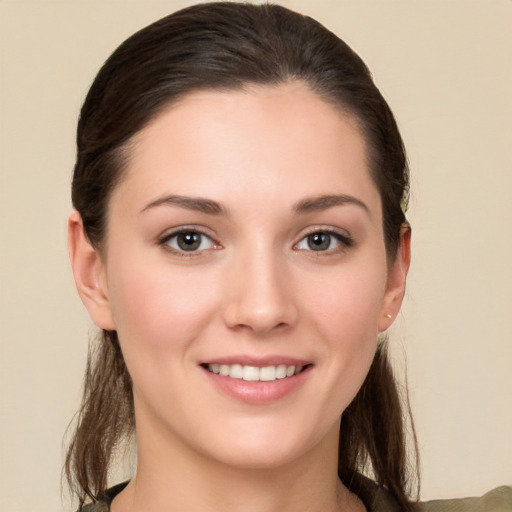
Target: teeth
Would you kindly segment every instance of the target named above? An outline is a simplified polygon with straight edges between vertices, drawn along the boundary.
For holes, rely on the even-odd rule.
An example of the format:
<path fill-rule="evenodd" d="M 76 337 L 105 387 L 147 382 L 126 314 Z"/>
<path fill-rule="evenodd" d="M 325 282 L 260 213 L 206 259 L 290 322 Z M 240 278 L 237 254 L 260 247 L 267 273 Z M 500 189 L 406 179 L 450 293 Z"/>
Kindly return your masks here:
<path fill-rule="evenodd" d="M 234 364 L 230 366 L 229 373 L 229 377 L 237 379 L 242 379 L 243 377 L 243 370 L 242 365 L 238 364 Z"/>
<path fill-rule="evenodd" d="M 248 366 L 244 366 L 242 370 L 242 379 L 246 381 L 259 381 L 260 379 L 260 370 L 258 367 Z M 230 375 L 231 377 L 231 372 Z"/>
<path fill-rule="evenodd" d="M 235 379 L 242 379 L 246 381 L 266 381 L 266 382 L 293 376 L 301 372 L 303 367 L 299 366 L 289 365 L 267 366 L 263 367 L 245 366 L 238 364 L 229 365 L 223 364 L 209 364 L 207 367 L 210 372 L 224 376 L 228 376 Z"/>
<path fill-rule="evenodd" d="M 276 380 L 276 370 L 275 366 L 268 366 L 259 369 L 259 380 L 264 381 L 271 381 Z"/>
<path fill-rule="evenodd" d="M 286 377 L 287 369 L 286 365 L 280 365 L 276 367 L 276 377 L 277 379 L 281 379 Z"/>

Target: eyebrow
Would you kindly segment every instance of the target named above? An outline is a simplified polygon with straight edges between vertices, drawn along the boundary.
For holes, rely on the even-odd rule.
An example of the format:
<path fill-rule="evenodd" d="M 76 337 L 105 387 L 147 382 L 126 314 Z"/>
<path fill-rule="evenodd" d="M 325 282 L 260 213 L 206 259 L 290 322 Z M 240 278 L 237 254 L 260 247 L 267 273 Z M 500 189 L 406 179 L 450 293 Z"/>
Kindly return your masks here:
<path fill-rule="evenodd" d="M 151 202 L 142 209 L 141 213 L 153 208 L 164 205 L 172 205 L 199 212 L 212 215 L 222 215 L 226 216 L 228 213 L 225 207 L 216 201 L 199 197 L 192 197 L 177 195 L 167 195 Z M 337 195 L 322 195 L 303 199 L 293 205 L 293 210 L 299 214 L 303 214 L 325 210 L 337 206 L 342 206 L 348 204 L 352 204 L 360 207 L 369 214 L 370 210 L 364 202 L 357 198 L 349 195 L 341 194 Z"/>
<path fill-rule="evenodd" d="M 368 207 L 364 202 L 357 198 L 349 195 L 339 194 L 341 195 L 324 195 L 306 198 L 296 203 L 293 208 L 296 213 L 304 214 L 307 213 L 325 210 L 337 206 L 342 206 L 348 204 L 352 204 L 362 208 L 364 210 L 370 215 L 370 211 Z"/>
<path fill-rule="evenodd" d="M 191 210 L 213 215 L 227 215 L 227 210 L 222 205 L 215 201 L 199 197 L 192 197 L 177 195 L 168 195 L 152 201 L 141 210 L 141 213 L 153 208 L 163 205 L 172 205 Z"/>

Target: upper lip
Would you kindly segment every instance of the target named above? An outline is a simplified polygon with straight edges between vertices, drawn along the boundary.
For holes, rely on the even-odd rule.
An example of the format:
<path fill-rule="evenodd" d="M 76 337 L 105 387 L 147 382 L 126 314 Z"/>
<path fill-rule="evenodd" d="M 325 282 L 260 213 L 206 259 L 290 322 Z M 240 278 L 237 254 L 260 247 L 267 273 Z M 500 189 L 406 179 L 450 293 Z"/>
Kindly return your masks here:
<path fill-rule="evenodd" d="M 210 359 L 201 362 L 201 365 L 222 364 L 230 365 L 237 364 L 244 366 L 249 366 L 260 367 L 286 365 L 287 366 L 305 366 L 311 364 L 311 361 L 306 360 L 293 357 L 277 355 L 260 356 L 242 355 L 232 355 L 230 356 L 223 356 Z"/>

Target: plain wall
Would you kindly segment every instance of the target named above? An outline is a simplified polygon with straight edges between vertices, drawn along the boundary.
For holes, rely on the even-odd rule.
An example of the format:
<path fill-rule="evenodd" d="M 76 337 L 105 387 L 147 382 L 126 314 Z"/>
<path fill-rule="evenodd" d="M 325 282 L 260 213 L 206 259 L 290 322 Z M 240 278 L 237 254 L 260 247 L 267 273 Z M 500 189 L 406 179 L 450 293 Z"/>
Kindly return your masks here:
<path fill-rule="evenodd" d="M 511 0 L 453 1 L 420 0 L 392 1 L 288 0 L 280 3 L 312 15 L 347 41 L 364 58 L 397 117 L 410 157 L 413 187 L 410 219 L 413 226 L 413 260 L 406 301 L 392 340 L 399 369 L 407 358 L 409 386 L 422 455 L 423 498 L 481 494 L 495 485 L 512 482 L 512 331 L 510 322 L 512 315 L 512 123 L 512 31 L 512 4 Z M 2 508 L 11 512 L 71 510 L 71 505 L 59 495 L 63 434 L 79 402 L 88 336 L 94 331 L 74 289 L 66 249 L 66 219 L 70 210 L 69 187 L 74 158 L 74 138 L 79 107 L 94 76 L 103 61 L 124 38 L 155 19 L 193 2 L 181 1 L 16 1 L 0 1 L 0 169 L 1 417 L 0 491 Z"/>

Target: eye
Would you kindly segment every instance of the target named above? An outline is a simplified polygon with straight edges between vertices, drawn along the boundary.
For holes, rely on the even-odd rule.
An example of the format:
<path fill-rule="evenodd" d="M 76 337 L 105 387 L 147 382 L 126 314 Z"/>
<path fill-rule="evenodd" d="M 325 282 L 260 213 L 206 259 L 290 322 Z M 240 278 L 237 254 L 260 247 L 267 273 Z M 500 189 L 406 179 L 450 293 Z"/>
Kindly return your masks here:
<path fill-rule="evenodd" d="M 299 241 L 299 242 L 295 247 L 300 250 L 306 250 L 318 252 L 332 251 L 344 247 L 348 247 L 352 245 L 352 240 L 348 237 L 335 232 L 325 231 L 317 231 L 307 235 Z"/>
<path fill-rule="evenodd" d="M 185 230 L 172 233 L 164 237 L 160 242 L 163 245 L 168 246 L 171 250 L 182 253 L 185 252 L 192 253 L 214 248 L 216 247 L 215 242 L 209 237 L 203 233 L 192 230 Z"/>

